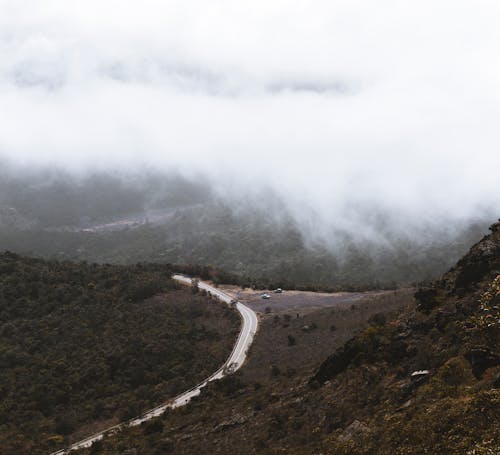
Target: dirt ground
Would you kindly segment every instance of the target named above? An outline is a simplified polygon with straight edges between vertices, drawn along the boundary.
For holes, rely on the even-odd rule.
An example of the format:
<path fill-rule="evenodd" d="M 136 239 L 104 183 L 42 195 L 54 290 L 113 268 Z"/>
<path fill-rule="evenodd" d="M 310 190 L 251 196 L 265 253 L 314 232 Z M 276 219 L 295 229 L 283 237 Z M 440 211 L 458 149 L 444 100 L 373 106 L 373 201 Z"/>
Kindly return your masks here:
<path fill-rule="evenodd" d="M 351 306 L 354 304 L 359 304 L 367 300 L 379 296 L 395 294 L 396 291 L 343 292 L 331 293 L 312 292 L 302 291 L 289 291 L 285 290 L 281 293 L 275 293 L 270 290 L 265 291 L 259 290 L 258 291 L 247 288 L 243 290 L 236 286 L 230 286 L 224 285 L 219 288 L 232 296 L 257 312 L 264 313 L 282 313 L 286 312 L 303 314 L 323 308 L 334 307 L 342 308 Z M 270 295 L 270 299 L 263 299 L 262 295 L 266 293 Z"/>
<path fill-rule="evenodd" d="M 295 376 L 310 375 L 324 359 L 367 325 L 370 318 L 378 313 L 391 314 L 413 303 L 413 290 L 400 290 L 381 292 L 321 294 L 313 293 L 294 292 L 272 295 L 269 300 L 262 300 L 258 292 L 250 302 L 245 302 L 260 312 L 261 325 L 250 355 L 248 364 L 242 371 L 244 376 L 263 383 L 273 379 L 268 370 L 274 365 L 286 376 Z"/>

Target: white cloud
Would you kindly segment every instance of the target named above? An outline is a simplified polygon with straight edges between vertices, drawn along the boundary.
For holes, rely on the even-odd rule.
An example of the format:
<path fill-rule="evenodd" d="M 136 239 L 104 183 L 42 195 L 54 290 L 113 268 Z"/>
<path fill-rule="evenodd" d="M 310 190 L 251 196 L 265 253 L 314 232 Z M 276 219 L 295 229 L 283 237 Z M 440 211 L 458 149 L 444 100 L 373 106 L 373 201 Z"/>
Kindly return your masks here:
<path fill-rule="evenodd" d="M 71 168 L 156 166 L 206 172 L 234 194 L 265 183 L 285 197 L 289 208 L 301 222 L 327 237 L 333 228 L 356 229 L 374 208 L 389 212 L 405 228 L 410 225 L 427 226 L 437 219 L 464 220 L 499 210 L 500 120 L 500 33 L 497 23 L 500 7 L 497 1 L 369 1 L 365 0 L 297 1 L 136 1 L 0 0 L 0 155 L 32 164 L 57 163 Z"/>

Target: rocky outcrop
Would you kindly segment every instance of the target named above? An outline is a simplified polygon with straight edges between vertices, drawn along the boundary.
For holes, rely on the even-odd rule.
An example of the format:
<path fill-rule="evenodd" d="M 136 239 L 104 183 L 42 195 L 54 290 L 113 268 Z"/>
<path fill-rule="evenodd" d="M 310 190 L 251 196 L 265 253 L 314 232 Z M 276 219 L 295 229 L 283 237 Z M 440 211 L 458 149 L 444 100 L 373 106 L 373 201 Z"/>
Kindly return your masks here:
<path fill-rule="evenodd" d="M 454 287 L 457 294 L 461 295 L 468 291 L 475 285 L 486 278 L 491 271 L 500 269 L 500 221 L 490 227 L 491 233 L 471 248 L 470 252 L 458 262 L 452 272 L 456 272 Z"/>
<path fill-rule="evenodd" d="M 422 287 L 416 291 L 415 296 L 417 303 L 417 309 L 426 314 L 428 314 L 448 300 L 450 296 L 455 296 L 459 298 L 476 291 L 482 282 L 486 280 L 491 279 L 500 272 L 500 221 L 495 223 L 489 228 L 491 233 L 475 244 L 465 256 L 457 262 L 453 268 L 429 286 Z"/>
<path fill-rule="evenodd" d="M 461 259 L 452 269 L 432 284 L 421 288 L 415 293 L 417 313 L 412 316 L 407 324 L 371 326 L 359 336 L 350 340 L 323 362 L 311 380 L 311 384 L 323 384 L 341 374 L 353 365 L 380 362 L 390 365 L 398 365 L 405 364 L 407 368 L 420 369 L 427 366 L 420 360 L 433 356 L 433 368 L 445 363 L 448 350 L 451 356 L 460 351 L 469 362 L 476 378 L 481 377 L 485 370 L 500 364 L 500 356 L 490 348 L 481 346 L 485 340 L 491 340 L 496 337 L 493 333 L 486 334 L 477 329 L 481 311 L 490 311 L 480 303 L 481 295 L 500 272 L 500 221 L 490 227 L 491 233 L 471 248 L 468 254 Z M 412 391 L 422 382 L 428 380 L 428 374 L 416 381 L 412 381 L 407 389 Z M 429 346 L 432 346 L 434 356 L 430 355 Z M 483 324 L 492 332 L 491 324 Z M 443 339 L 441 346 L 436 340 Z M 459 342 L 463 343 L 461 347 L 455 343 Z"/>
<path fill-rule="evenodd" d="M 427 313 L 434 309 L 438 305 L 437 296 L 438 294 L 436 288 L 421 288 L 416 291 L 415 296 L 416 299 L 419 303 L 417 308 L 421 311 Z"/>
<path fill-rule="evenodd" d="M 317 383 L 322 384 L 346 370 L 349 365 L 356 357 L 360 352 L 360 345 L 354 337 L 332 355 L 325 360 L 320 367 L 315 375 L 311 379 L 310 383 L 312 384 Z"/>
<path fill-rule="evenodd" d="M 465 358 L 469 361 L 472 367 L 472 371 L 476 378 L 480 378 L 483 374 L 486 369 L 495 366 L 500 365 L 500 355 L 492 351 L 486 347 L 476 347 L 471 349 L 465 354 Z"/>

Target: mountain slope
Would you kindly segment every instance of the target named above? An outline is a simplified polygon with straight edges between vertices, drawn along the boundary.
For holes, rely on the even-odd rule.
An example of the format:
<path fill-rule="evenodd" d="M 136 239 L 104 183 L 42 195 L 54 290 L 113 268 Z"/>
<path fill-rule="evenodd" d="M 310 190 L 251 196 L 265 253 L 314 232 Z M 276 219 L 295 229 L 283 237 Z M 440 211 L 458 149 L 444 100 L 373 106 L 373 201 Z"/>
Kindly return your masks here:
<path fill-rule="evenodd" d="M 326 384 L 321 392 L 327 402 L 341 400 L 341 406 L 333 405 L 349 416 L 330 438 L 329 449 L 341 453 L 496 453 L 500 450 L 500 326 L 500 222 L 490 228 L 492 232 L 471 248 L 470 252 L 447 273 L 429 287 L 416 292 L 417 310 L 387 324 L 371 327 L 359 337 L 352 340 L 323 363 L 310 381 L 314 384 Z M 365 392 L 360 396 L 349 391 L 352 387 Z"/>
<path fill-rule="evenodd" d="M 319 239 L 316 231 L 322 231 L 320 220 L 305 220 L 290 209 L 285 200 L 271 191 L 266 191 L 257 199 L 222 197 L 204 178 L 186 179 L 178 175 L 149 172 L 126 175 L 101 173 L 77 176 L 58 171 L 9 169 L 0 159 L 0 248 L 26 255 L 68 260 L 85 260 L 90 262 L 132 264 L 139 262 L 190 263 L 209 265 L 250 278 L 259 286 L 281 283 L 281 287 L 297 286 L 335 289 L 389 287 L 407 285 L 432 278 L 444 272 L 466 252 L 470 244 L 479 240 L 486 231 L 488 223 L 486 214 L 478 214 L 477 218 L 459 222 L 424 222 L 419 226 L 405 226 L 405 222 L 380 208 L 372 207 L 350 228 L 346 230 L 341 221 L 333 223 Z"/>
<path fill-rule="evenodd" d="M 181 454 L 199 453 L 207 449 L 222 454 L 406 454 L 428 454 L 492 455 L 500 452 L 500 322 L 499 318 L 500 288 L 500 222 L 491 227 L 492 232 L 478 243 L 444 276 L 416 293 L 417 306 L 405 310 L 397 316 L 372 318 L 371 325 L 349 341 L 318 366 L 313 374 L 300 377 L 293 376 L 258 384 L 240 375 L 234 376 L 225 383 L 209 387 L 198 400 L 184 410 L 166 414 L 154 431 L 147 426 L 124 432 L 94 448 L 92 453 L 153 455 L 166 453 Z M 268 369 L 270 365 L 260 365 L 260 369 Z"/>
<path fill-rule="evenodd" d="M 178 286 L 170 278 L 172 271 L 167 265 L 114 266 L 38 260 L 3 252 L 0 256 L 0 450 L 1 454 L 44 453 L 66 446 L 68 442 L 80 439 L 99 429 L 132 417 L 192 386 L 217 369 L 228 357 L 239 328 L 239 317 L 226 307 Z"/>

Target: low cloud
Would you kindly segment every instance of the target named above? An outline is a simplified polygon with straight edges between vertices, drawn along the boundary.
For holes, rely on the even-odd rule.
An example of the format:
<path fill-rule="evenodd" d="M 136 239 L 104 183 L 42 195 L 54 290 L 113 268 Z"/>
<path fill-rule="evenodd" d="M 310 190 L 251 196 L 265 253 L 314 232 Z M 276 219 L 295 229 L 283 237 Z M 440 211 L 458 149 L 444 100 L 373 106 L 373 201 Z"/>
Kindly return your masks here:
<path fill-rule="evenodd" d="M 188 176 L 208 175 L 219 193 L 237 204 L 260 199 L 264 187 L 277 194 L 284 206 L 310 238 L 333 240 L 338 233 L 351 233 L 384 243 L 395 235 L 422 235 L 445 224 L 460 226 L 485 217 L 497 217 L 500 205 L 498 174 L 500 167 L 500 68 L 497 62 L 500 49 L 500 33 L 496 22 L 500 9 L 496 1 L 395 2 L 343 1 L 192 1 L 65 1 L 3 0 L 0 4 L 0 157 L 32 166 L 56 165 L 74 172 L 113 169 L 128 171 L 149 168 L 179 171 Z"/>

